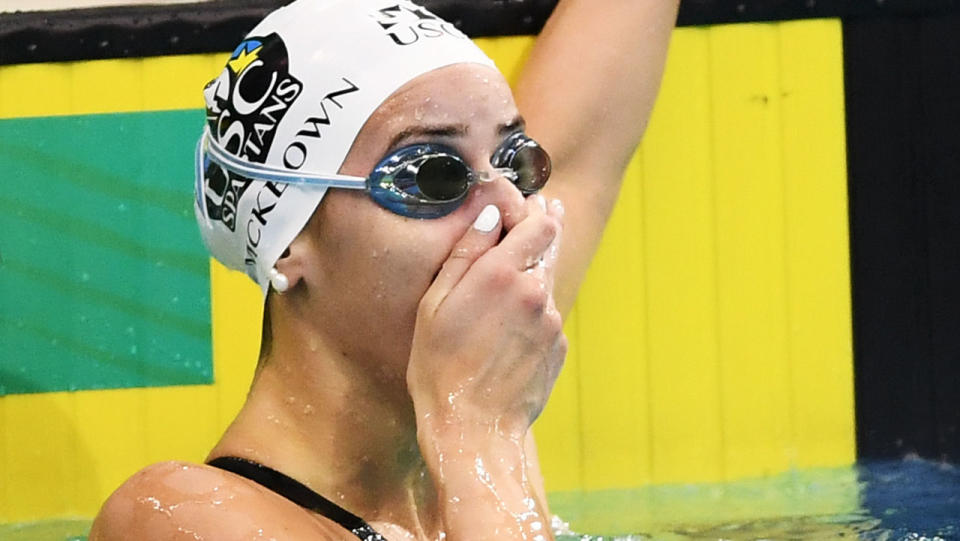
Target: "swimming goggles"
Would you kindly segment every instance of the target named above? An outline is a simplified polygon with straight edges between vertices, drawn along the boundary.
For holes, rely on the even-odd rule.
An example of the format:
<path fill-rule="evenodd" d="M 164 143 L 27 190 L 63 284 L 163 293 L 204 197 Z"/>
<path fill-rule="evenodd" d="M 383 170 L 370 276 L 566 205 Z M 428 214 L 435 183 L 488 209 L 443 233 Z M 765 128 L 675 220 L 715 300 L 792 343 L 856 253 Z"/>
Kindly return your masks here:
<path fill-rule="evenodd" d="M 471 186 L 477 182 L 494 180 L 490 173 L 473 171 L 451 147 L 435 143 L 420 143 L 401 148 L 384 157 L 367 178 L 335 174 L 320 174 L 251 163 L 230 154 L 205 131 L 197 146 L 196 169 L 198 185 L 202 185 L 204 174 L 211 162 L 237 176 L 264 181 L 338 188 L 365 190 L 377 204 L 399 215 L 417 218 L 437 218 L 447 215 L 462 204 Z M 507 137 L 489 160 L 497 173 L 511 180 L 524 195 L 534 194 L 544 186 L 551 174 L 551 161 L 545 150 L 523 132 L 516 132 Z"/>

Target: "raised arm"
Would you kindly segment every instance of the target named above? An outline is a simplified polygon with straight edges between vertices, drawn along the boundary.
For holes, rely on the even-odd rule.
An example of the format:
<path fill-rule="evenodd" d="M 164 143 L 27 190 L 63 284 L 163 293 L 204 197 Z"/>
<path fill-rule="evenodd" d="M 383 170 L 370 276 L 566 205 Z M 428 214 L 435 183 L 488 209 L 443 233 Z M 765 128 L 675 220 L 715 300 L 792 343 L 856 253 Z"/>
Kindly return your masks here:
<path fill-rule="evenodd" d="M 623 173 L 644 132 L 659 88 L 670 34 L 675 22 L 679 0 L 561 0 L 536 43 L 515 92 L 519 109 L 527 120 L 528 132 L 550 152 L 554 163 L 553 176 L 543 195 L 561 199 L 567 208 L 560 259 L 557 269 L 555 296 L 558 308 L 564 314 L 569 312 L 618 194 Z"/>

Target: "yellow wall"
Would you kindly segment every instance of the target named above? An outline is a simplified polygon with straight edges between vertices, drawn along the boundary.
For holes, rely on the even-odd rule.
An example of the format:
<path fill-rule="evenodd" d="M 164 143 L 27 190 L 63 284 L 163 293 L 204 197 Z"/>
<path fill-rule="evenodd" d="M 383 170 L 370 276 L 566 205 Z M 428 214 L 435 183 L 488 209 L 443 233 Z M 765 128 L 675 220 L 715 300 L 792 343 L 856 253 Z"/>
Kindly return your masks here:
<path fill-rule="evenodd" d="M 552 400 L 536 429 L 549 490 L 597 489 L 676 481 L 709 481 L 761 475 L 796 467 L 847 464 L 854 459 L 852 358 L 847 230 L 841 30 L 837 20 L 679 29 L 674 38 L 661 97 L 642 148 L 633 161 L 615 214 L 567 328 L 572 350 Z M 147 463 L 165 459 L 201 460 L 240 405 L 253 370 L 259 332 L 259 293 L 245 278 L 212 264 L 215 385 L 207 386 L 17 395 L 0 398 L 0 523 L 70 515 L 92 516 L 105 497 L 125 478 Z M 0 118 L 202 107 L 200 87 L 223 67 L 224 55 L 195 56 L 0 67 Z M 522 63 L 530 37 L 479 41 L 511 78 Z M 61 89 L 38 96 L 36 88 Z"/>
<path fill-rule="evenodd" d="M 655 482 L 721 480 L 783 471 L 787 468 L 846 464 L 854 459 L 853 401 L 841 26 L 837 20 L 680 29 L 675 36 L 661 93 L 647 136 L 631 167 L 617 207 L 567 330 L 574 346 L 552 402 L 539 428 L 550 490 L 605 488 Z"/>

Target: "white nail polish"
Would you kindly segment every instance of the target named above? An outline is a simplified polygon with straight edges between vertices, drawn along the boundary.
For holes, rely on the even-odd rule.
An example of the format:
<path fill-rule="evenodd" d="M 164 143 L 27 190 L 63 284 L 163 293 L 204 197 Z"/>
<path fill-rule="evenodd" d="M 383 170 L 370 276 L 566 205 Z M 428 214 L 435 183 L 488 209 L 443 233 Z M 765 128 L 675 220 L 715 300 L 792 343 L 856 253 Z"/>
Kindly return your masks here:
<path fill-rule="evenodd" d="M 542 195 L 538 194 L 535 197 L 538 204 L 545 213 L 547 209 L 547 204 L 545 199 Z"/>
<path fill-rule="evenodd" d="M 491 204 L 485 207 L 475 221 L 473 225 L 474 229 L 484 233 L 487 233 L 493 230 L 499 221 L 500 217 L 500 212 L 497 206 Z"/>

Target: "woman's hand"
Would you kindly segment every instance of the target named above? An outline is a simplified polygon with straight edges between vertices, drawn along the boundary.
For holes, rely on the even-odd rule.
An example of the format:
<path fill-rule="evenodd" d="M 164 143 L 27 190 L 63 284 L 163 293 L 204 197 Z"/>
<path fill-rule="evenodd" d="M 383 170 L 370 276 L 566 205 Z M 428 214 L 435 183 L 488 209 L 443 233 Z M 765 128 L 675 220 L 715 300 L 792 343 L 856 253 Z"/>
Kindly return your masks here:
<path fill-rule="evenodd" d="M 416 410 L 419 445 L 435 485 L 447 540 L 552 539 L 544 503 L 537 499 L 538 490 L 528 474 L 524 443 L 529 427 L 543 409 L 564 360 L 567 344 L 552 293 L 563 211 L 558 201 L 548 205 L 541 196 L 532 196 L 526 202 L 528 214 L 498 243 L 502 226 L 498 208 L 488 205 L 455 247 L 420 303 L 406 380 Z"/>
<path fill-rule="evenodd" d="M 526 202 L 528 214 L 497 244 L 503 224 L 496 206 L 489 205 L 453 249 L 433 283 L 420 302 L 407 378 L 408 386 L 420 419 L 430 416 L 466 430 L 493 430 L 511 438 L 521 438 L 544 407 L 563 362 L 567 344 L 562 332 L 562 320 L 553 300 L 553 282 L 561 229 L 562 209 L 558 201 L 548 206 L 542 196 L 530 196 Z"/>

